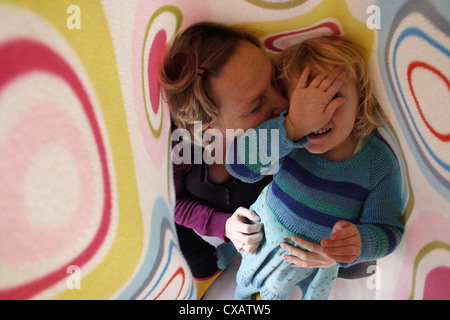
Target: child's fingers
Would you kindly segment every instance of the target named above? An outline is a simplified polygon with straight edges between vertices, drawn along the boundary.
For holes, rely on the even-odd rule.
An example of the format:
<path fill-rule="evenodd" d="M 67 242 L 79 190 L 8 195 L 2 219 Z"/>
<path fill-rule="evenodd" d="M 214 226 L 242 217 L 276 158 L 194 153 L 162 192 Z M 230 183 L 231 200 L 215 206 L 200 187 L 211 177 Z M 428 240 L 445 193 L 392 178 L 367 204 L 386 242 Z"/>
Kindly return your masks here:
<path fill-rule="evenodd" d="M 318 74 L 311 82 L 308 87 L 311 88 L 319 88 L 319 87 L 324 79 L 328 76 L 324 74 Z"/>
<path fill-rule="evenodd" d="M 326 92 L 332 96 L 333 96 L 337 93 L 344 82 L 345 76 L 346 78 L 346 73 L 344 69 L 341 67 L 336 67 L 336 69 L 337 75 L 335 80 L 326 90 Z"/>
<path fill-rule="evenodd" d="M 345 103 L 346 99 L 344 97 L 340 97 L 335 99 L 334 99 L 328 103 L 328 104 L 324 110 L 323 112 L 327 118 L 331 119 L 331 118 L 336 110 Z"/>
<path fill-rule="evenodd" d="M 336 261 L 343 263 L 350 263 L 355 261 L 357 257 L 358 256 L 349 255 L 345 256 L 337 255 L 330 255 L 329 253 L 328 257 Z"/>
<path fill-rule="evenodd" d="M 324 92 L 328 92 L 328 89 L 337 81 L 339 81 L 339 79 L 334 76 L 330 75 L 327 75 L 322 81 L 319 86 L 319 89 L 323 90 Z"/>
<path fill-rule="evenodd" d="M 310 84 L 309 87 L 314 88 L 318 88 L 328 93 L 332 93 L 332 97 L 336 94 L 343 82 L 342 79 L 344 79 L 346 74 L 344 69 L 341 67 L 335 67 L 336 75 L 332 75 L 320 74 L 316 76 Z"/>
<path fill-rule="evenodd" d="M 338 230 L 333 232 L 330 236 L 330 240 L 342 240 L 350 238 L 356 235 L 356 231 L 351 228 L 343 228 L 345 229 Z"/>
<path fill-rule="evenodd" d="M 359 254 L 359 250 L 358 247 L 354 246 L 345 246 L 343 247 L 324 247 L 323 249 L 323 253 L 333 257 L 340 256 L 354 256 Z M 341 261 L 340 259 L 337 260 Z"/>
<path fill-rule="evenodd" d="M 329 238 L 329 239 L 333 241 L 338 240 L 342 240 L 354 237 L 355 236 L 359 236 L 359 232 L 355 225 L 344 220 L 339 220 L 333 227 L 332 232 Z"/>
<path fill-rule="evenodd" d="M 328 247 L 336 247 L 357 246 L 359 242 L 358 236 L 354 235 L 348 238 L 335 240 L 327 239 L 323 239 L 319 244 L 323 247 L 321 248 Z"/>
<path fill-rule="evenodd" d="M 342 247 L 346 246 L 353 245 L 356 243 L 356 239 L 355 237 L 354 241 L 350 241 L 354 239 L 351 238 L 346 238 L 348 239 L 339 240 L 323 239 L 321 242 L 321 246 L 324 247 Z"/>
<path fill-rule="evenodd" d="M 345 221 L 346 220 L 341 220 L 337 222 L 336 222 L 334 226 L 333 227 L 332 232 L 333 232 L 344 229 L 345 228 L 349 227 L 349 222 Z"/>
<path fill-rule="evenodd" d="M 335 70 L 335 74 L 322 75 L 321 77 L 316 77 L 317 79 L 317 83 L 316 87 L 320 88 L 321 90 L 325 91 L 329 90 L 330 86 L 334 84 L 337 81 L 341 82 L 339 81 L 344 78 L 345 74 L 344 68 L 337 66 L 333 69 Z M 319 82 L 320 79 L 320 84 Z"/>
<path fill-rule="evenodd" d="M 335 78 L 334 80 L 324 91 L 332 97 L 337 93 L 343 84 L 343 81 L 338 78 Z"/>
<path fill-rule="evenodd" d="M 359 255 L 361 250 L 361 241 L 359 232 L 355 225 L 346 221 L 342 220 L 336 223 L 333 227 L 332 233 L 329 238 L 321 241 L 323 253 L 339 262 L 351 262 L 355 260 Z"/>
<path fill-rule="evenodd" d="M 305 68 L 302 73 L 297 83 L 295 90 L 300 89 L 301 89 L 305 88 L 308 80 L 309 76 L 311 70 L 310 67 L 305 67 Z"/>

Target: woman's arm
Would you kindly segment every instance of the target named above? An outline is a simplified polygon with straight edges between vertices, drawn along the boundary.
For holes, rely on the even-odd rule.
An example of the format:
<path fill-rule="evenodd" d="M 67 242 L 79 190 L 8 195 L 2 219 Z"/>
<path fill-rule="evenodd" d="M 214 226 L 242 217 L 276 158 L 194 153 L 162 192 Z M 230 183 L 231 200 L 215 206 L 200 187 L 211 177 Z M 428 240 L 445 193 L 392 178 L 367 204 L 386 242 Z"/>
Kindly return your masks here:
<path fill-rule="evenodd" d="M 230 218 L 232 214 L 228 214 L 215 209 L 187 195 L 184 189 L 184 176 L 192 167 L 192 165 L 188 165 L 181 163 L 183 164 L 173 164 L 173 174 L 176 197 L 174 220 L 177 224 L 193 229 L 201 235 L 210 236 L 215 236 L 223 240 L 224 240 L 225 228 L 226 221 Z"/>
<path fill-rule="evenodd" d="M 247 224 L 248 220 L 255 222 L 259 222 L 259 217 L 246 208 L 240 207 L 232 214 L 222 212 L 190 197 L 184 191 L 184 174 L 191 169 L 192 165 L 174 164 L 173 169 L 174 182 L 176 194 L 176 200 L 174 220 L 177 224 L 193 229 L 201 235 L 217 237 L 224 241 L 232 241 L 237 250 L 247 253 L 252 253 L 258 248 L 263 236 L 262 229 L 262 225 L 257 223 L 253 224 Z"/>

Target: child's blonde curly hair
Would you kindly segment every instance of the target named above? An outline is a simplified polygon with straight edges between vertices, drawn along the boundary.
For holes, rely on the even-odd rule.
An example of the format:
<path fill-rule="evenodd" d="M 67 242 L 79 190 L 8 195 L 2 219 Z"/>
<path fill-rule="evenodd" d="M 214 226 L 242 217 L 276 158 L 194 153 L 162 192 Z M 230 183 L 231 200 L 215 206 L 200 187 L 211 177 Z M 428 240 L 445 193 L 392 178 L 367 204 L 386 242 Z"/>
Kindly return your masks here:
<path fill-rule="evenodd" d="M 311 38 L 307 39 L 300 43 L 287 48 L 276 57 L 274 63 L 274 73 L 275 81 L 283 87 L 292 79 L 298 79 L 304 68 L 308 65 L 311 69 L 310 80 L 316 75 L 322 73 L 328 75 L 336 75 L 335 66 L 341 66 L 346 71 L 346 77 L 343 81 L 355 81 L 359 94 L 359 107 L 362 115 L 355 124 L 354 128 L 352 133 L 356 136 L 365 136 L 371 133 L 374 128 L 383 124 L 387 121 L 387 117 L 375 98 L 373 94 L 373 82 L 367 61 L 365 57 L 366 54 L 364 48 L 342 36 L 322 36 L 324 37 Z"/>

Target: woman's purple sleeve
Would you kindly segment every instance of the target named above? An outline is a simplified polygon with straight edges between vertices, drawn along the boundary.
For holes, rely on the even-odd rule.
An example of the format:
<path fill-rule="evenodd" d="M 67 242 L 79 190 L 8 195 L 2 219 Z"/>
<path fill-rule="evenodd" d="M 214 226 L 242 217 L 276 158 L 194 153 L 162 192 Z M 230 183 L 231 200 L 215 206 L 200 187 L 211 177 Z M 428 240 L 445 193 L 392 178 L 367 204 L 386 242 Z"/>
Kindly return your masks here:
<path fill-rule="evenodd" d="M 184 191 L 184 175 L 191 169 L 192 165 L 180 164 L 173 164 L 173 173 L 176 196 L 175 212 L 174 219 L 177 224 L 193 229 L 201 235 L 218 237 L 224 241 L 230 241 L 224 237 L 225 229 L 225 224 L 231 214 L 224 213 L 202 203 L 186 195 Z"/>

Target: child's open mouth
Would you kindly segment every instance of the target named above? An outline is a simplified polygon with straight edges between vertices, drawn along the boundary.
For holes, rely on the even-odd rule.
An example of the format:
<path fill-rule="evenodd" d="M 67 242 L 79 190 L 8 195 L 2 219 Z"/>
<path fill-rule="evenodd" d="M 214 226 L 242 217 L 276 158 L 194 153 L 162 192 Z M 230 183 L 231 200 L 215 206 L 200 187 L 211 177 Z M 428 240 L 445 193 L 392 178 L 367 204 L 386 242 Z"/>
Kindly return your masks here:
<path fill-rule="evenodd" d="M 328 133 L 333 129 L 330 128 L 326 128 L 328 129 L 322 129 L 318 131 L 310 133 L 309 136 L 316 137 L 322 136 Z"/>

